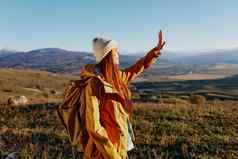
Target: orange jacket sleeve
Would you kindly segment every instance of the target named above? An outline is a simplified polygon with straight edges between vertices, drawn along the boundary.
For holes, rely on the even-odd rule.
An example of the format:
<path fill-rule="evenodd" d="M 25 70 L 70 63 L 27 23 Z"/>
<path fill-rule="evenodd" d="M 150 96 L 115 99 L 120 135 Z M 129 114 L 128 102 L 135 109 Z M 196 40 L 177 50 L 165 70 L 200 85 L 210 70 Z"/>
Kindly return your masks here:
<path fill-rule="evenodd" d="M 141 73 L 146 69 L 150 67 L 156 60 L 159 56 L 155 54 L 156 53 L 152 50 L 150 51 L 146 54 L 147 55 L 139 59 L 136 63 L 129 67 L 124 69 L 122 69 L 122 77 L 123 79 L 127 84 L 134 79 Z"/>
<path fill-rule="evenodd" d="M 98 151 L 100 151 L 105 159 L 121 159 L 121 157 L 117 151 L 116 148 L 110 140 L 107 133 L 106 129 L 100 124 L 99 102 L 99 100 L 97 96 L 96 96 L 94 92 L 94 88 L 92 88 L 95 83 L 93 80 L 86 86 L 84 94 L 86 107 L 85 114 L 86 124 L 86 128 L 89 134 L 92 138 L 96 146 Z"/>

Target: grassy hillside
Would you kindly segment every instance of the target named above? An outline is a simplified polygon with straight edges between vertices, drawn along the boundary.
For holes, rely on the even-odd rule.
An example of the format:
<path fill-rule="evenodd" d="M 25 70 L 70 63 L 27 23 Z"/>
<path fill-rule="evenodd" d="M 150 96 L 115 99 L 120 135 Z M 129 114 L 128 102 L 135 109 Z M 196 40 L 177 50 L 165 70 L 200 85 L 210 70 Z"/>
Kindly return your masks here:
<path fill-rule="evenodd" d="M 177 104 L 165 103 L 135 103 L 135 107 L 133 119 L 133 126 L 136 137 L 136 148 L 129 153 L 132 159 L 157 158 L 198 158 L 202 159 L 207 158 L 221 159 L 226 158 L 238 158 L 238 114 L 238 103 L 231 101 L 211 103 L 207 103 L 207 107 L 202 107 L 198 105 L 192 105 L 185 101 L 181 101 Z M 0 159 L 12 152 L 17 152 L 20 158 L 50 158 L 54 159 L 59 158 L 73 158 L 81 154 L 70 146 L 67 135 L 56 114 L 56 108 L 57 104 L 35 104 L 35 105 L 19 107 L 4 106 L 0 106 L 0 114 L 1 118 L 0 127 Z"/>
<path fill-rule="evenodd" d="M 62 93 L 65 83 L 66 83 L 71 79 L 77 79 L 80 77 L 68 75 L 63 75 L 51 73 L 44 71 L 34 71 L 29 69 L 27 70 L 4 69 L 0 69 L 0 92 L 1 96 L 0 103 L 5 103 L 9 97 L 17 95 L 24 95 L 33 100 L 46 99 L 44 100 L 61 99 L 62 97 Z M 51 93 L 54 92 L 56 93 Z"/>
<path fill-rule="evenodd" d="M 216 159 L 231 158 L 238 158 L 238 93 L 237 76 L 216 80 L 169 81 L 165 82 L 139 82 L 131 83 L 132 94 L 134 102 L 134 107 L 133 126 L 136 137 L 136 149 L 129 152 L 131 159 L 160 158 L 164 159 L 183 158 L 212 158 Z M 23 159 L 40 158 L 48 158 L 52 159 L 63 158 L 77 158 L 81 155 L 75 148 L 70 146 L 67 134 L 56 113 L 56 108 L 60 103 L 62 99 L 62 92 L 65 84 L 71 79 L 77 79 L 80 77 L 63 74 L 54 74 L 43 71 L 0 69 L 0 93 L 1 97 L 0 112 L 0 159 L 5 158 L 7 154 L 15 152 L 16 155 Z M 29 105 L 21 106 L 6 105 L 7 98 L 16 95 L 24 95 L 32 101 Z"/>

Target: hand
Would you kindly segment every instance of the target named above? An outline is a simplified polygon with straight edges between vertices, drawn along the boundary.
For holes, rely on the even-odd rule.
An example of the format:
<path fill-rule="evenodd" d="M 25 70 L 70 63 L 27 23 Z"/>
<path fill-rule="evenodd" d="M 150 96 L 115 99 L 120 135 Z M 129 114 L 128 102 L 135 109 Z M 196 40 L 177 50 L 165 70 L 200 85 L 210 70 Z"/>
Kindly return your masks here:
<path fill-rule="evenodd" d="M 159 41 L 156 47 L 151 50 L 152 51 L 154 52 L 156 56 L 158 56 L 162 53 L 160 51 L 162 50 L 165 44 L 165 41 L 163 41 L 163 35 L 161 29 L 158 35 L 158 39 Z"/>

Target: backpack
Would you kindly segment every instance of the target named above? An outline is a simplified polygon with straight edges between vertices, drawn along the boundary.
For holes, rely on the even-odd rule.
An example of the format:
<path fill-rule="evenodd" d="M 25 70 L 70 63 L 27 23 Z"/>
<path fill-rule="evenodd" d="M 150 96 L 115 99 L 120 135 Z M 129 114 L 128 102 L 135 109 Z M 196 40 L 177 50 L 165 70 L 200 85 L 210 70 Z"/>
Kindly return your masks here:
<path fill-rule="evenodd" d="M 63 101 L 57 108 L 57 113 L 69 136 L 70 143 L 73 145 L 77 146 L 78 150 L 82 152 L 88 138 L 88 135 L 85 126 L 84 117 L 84 113 L 81 113 L 81 103 L 80 99 L 81 93 L 84 88 L 87 84 L 87 82 L 86 82 L 89 78 L 85 79 L 75 80 L 70 80 L 66 85 L 64 89 L 63 97 Z"/>

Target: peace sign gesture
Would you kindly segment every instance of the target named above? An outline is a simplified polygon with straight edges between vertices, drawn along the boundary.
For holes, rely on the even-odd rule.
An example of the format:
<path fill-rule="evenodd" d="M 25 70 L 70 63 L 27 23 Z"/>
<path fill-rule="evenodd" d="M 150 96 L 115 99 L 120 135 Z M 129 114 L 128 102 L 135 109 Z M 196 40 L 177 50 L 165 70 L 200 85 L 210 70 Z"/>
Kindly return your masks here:
<path fill-rule="evenodd" d="M 152 51 L 154 51 L 156 56 L 159 56 L 161 54 L 160 50 L 162 50 L 165 44 L 165 41 L 163 39 L 163 34 L 161 30 L 160 31 L 158 35 L 158 43 L 156 47 L 151 50 Z"/>
<path fill-rule="evenodd" d="M 163 35 L 161 29 L 158 35 L 158 37 L 159 41 L 157 46 L 160 50 L 164 47 L 165 43 L 165 41 L 163 41 Z"/>

